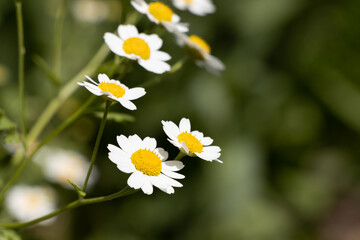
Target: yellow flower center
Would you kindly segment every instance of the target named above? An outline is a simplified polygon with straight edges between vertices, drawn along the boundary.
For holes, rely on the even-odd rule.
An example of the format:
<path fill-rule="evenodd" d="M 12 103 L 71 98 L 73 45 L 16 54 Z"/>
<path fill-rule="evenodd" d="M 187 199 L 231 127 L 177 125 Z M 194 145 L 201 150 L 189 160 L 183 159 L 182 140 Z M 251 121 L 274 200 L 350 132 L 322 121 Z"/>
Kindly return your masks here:
<path fill-rule="evenodd" d="M 193 153 L 198 152 L 196 153 L 201 153 L 203 149 L 203 146 L 197 138 L 190 133 L 189 134 L 186 130 L 185 132 L 180 133 L 177 138 L 178 138 L 179 143 L 184 142 L 187 147 L 188 147 L 189 151 Z"/>
<path fill-rule="evenodd" d="M 172 17 L 174 13 L 173 12 L 168 6 L 160 2 L 153 2 L 148 5 L 148 9 L 152 16 L 158 20 L 159 21 L 164 21 L 171 22 Z"/>
<path fill-rule="evenodd" d="M 154 152 L 146 149 L 139 149 L 131 155 L 131 161 L 134 165 L 137 170 L 149 176 L 158 176 L 161 172 L 162 167 L 162 163 L 159 156 Z"/>
<path fill-rule="evenodd" d="M 207 53 L 209 54 L 211 50 L 210 46 L 201 38 L 195 35 L 192 35 L 188 37 L 189 41 L 195 44 Z"/>
<path fill-rule="evenodd" d="M 113 83 L 102 82 L 97 86 L 103 91 L 110 92 L 111 94 L 117 98 L 121 98 L 125 93 L 125 89 L 123 89 L 120 85 Z"/>
<path fill-rule="evenodd" d="M 149 59 L 150 55 L 150 48 L 149 46 L 143 39 L 135 37 L 133 37 L 125 40 L 123 44 L 123 48 L 126 54 L 134 54 L 141 57 L 141 58 L 145 60 Z"/>
<path fill-rule="evenodd" d="M 182 1 L 189 4 L 193 2 L 193 0 L 184 0 Z"/>

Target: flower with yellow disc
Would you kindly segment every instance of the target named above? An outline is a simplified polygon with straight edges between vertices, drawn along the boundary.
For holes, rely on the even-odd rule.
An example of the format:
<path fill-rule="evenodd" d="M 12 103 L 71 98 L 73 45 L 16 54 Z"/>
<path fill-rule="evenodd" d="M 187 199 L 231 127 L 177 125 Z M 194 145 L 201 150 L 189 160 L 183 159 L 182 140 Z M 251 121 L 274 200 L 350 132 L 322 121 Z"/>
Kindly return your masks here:
<path fill-rule="evenodd" d="M 139 12 L 143 14 L 146 14 L 150 21 L 151 21 L 157 24 L 161 24 L 170 32 L 172 32 L 174 28 L 179 31 L 182 32 L 187 32 L 188 28 L 187 24 L 183 23 L 180 23 L 180 17 L 172 11 L 172 9 L 165 4 L 159 1 L 152 2 L 148 4 L 143 0 L 132 0 L 131 3 L 135 9 Z M 162 23 L 167 23 L 165 24 Z"/>
<path fill-rule="evenodd" d="M 208 146 L 213 143 L 213 139 L 209 137 L 204 137 L 203 133 L 196 131 L 191 131 L 191 125 L 189 119 L 182 118 L 180 122 L 179 127 L 174 123 L 170 121 L 162 121 L 163 127 L 165 132 L 169 138 L 168 140 L 175 146 L 179 148 L 183 152 L 192 157 L 196 156 L 204 160 L 209 161 L 217 161 L 221 163 L 223 162 L 218 159 L 220 155 L 221 148 L 217 146 Z"/>
<path fill-rule="evenodd" d="M 214 13 L 216 11 L 216 7 L 215 6 L 212 2 L 211 0 L 174 0 L 172 1 L 175 7 L 181 10 L 188 10 L 192 13 L 196 15 L 203 16 L 210 13 Z"/>
<path fill-rule="evenodd" d="M 118 36 L 112 33 L 105 33 L 104 38 L 106 43 L 112 52 L 120 56 L 136 61 L 143 67 L 147 70 L 154 73 L 161 74 L 171 69 L 170 65 L 164 61 L 172 59 L 168 53 L 159 50 L 163 43 L 162 39 L 156 34 L 147 35 L 143 33 L 139 33 L 136 27 L 132 25 L 120 25 L 118 28 Z"/>
<path fill-rule="evenodd" d="M 86 78 L 92 83 L 86 82 L 88 81 L 79 82 L 78 85 L 83 86 L 88 90 L 95 95 L 100 96 L 104 96 L 110 100 L 119 102 L 121 105 L 130 110 L 136 110 L 136 106 L 131 101 L 139 98 L 145 95 L 145 91 L 144 88 L 138 87 L 129 89 L 128 87 L 121 83 L 117 80 L 111 79 L 105 74 L 99 74 L 98 76 L 99 84 L 86 75 Z"/>
<path fill-rule="evenodd" d="M 182 187 L 182 184 L 173 179 L 183 179 L 185 176 L 175 172 L 182 169 L 184 166 L 182 162 L 174 160 L 166 161 L 168 157 L 168 153 L 164 149 L 156 147 L 157 143 L 154 138 L 147 137 L 142 140 L 138 135 L 132 135 L 128 137 L 121 135 L 117 137 L 117 141 L 120 147 L 110 144 L 108 145 L 109 153 L 109 159 L 114 163 L 115 163 L 120 171 L 131 174 L 127 182 L 130 187 L 135 189 L 139 189 L 141 188 L 144 193 L 150 195 L 153 191 L 153 186 L 157 187 L 168 194 L 174 193 L 174 187 Z"/>
<path fill-rule="evenodd" d="M 225 65 L 217 58 L 211 54 L 211 48 L 207 42 L 199 36 L 195 35 L 188 36 L 185 34 L 178 31 L 174 31 L 178 45 L 179 45 L 185 48 L 198 66 L 203 67 L 209 72 L 215 75 L 219 75 L 221 71 L 225 70 Z"/>

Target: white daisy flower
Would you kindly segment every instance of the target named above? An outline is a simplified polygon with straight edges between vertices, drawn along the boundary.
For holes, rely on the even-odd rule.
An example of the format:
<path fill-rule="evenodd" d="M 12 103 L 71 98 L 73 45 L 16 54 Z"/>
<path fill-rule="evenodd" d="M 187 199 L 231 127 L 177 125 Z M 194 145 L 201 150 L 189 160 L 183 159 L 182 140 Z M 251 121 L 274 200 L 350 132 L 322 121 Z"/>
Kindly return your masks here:
<path fill-rule="evenodd" d="M 216 7 L 215 6 L 212 2 L 211 0 L 174 0 L 172 1 L 175 7 L 181 10 L 188 10 L 192 13 L 196 15 L 203 16 L 210 13 L 214 13 L 216 11 Z"/>
<path fill-rule="evenodd" d="M 71 150 L 66 150 L 55 148 L 49 148 L 47 147 L 42 149 L 35 157 L 34 161 L 38 163 L 42 167 L 45 177 L 52 182 L 59 183 L 64 187 L 69 189 L 73 189 L 72 185 L 70 184 L 68 180 L 72 181 L 74 183 L 78 186 L 82 186 L 86 177 L 89 166 L 89 160 L 83 155 L 75 151 Z M 96 170 L 95 166 L 89 180 L 89 185 L 94 184 L 98 175 L 97 168 Z"/>
<path fill-rule="evenodd" d="M 37 218 L 41 217 L 52 212 L 56 209 L 55 198 L 55 194 L 53 190 L 48 187 L 38 186 L 16 185 L 9 190 L 5 200 L 5 205 L 9 213 L 13 216 L 20 221 L 30 221 Z M 52 223 L 55 218 L 53 218 L 39 223 L 45 225 Z"/>
<path fill-rule="evenodd" d="M 177 39 L 178 44 L 188 50 L 190 54 L 195 60 L 195 62 L 198 66 L 203 67 L 209 72 L 215 75 L 219 75 L 221 70 L 222 72 L 225 68 L 225 65 L 217 58 L 211 55 L 211 49 L 207 42 L 198 36 L 194 35 L 188 36 L 180 32 L 174 32 Z"/>
<path fill-rule="evenodd" d="M 132 60 L 136 60 L 139 64 L 147 70 L 155 73 L 160 74 L 170 70 L 171 68 L 169 64 L 164 61 L 171 59 L 169 54 L 159 50 L 162 45 L 163 41 L 158 35 L 154 34 L 148 35 L 143 33 L 139 33 L 136 27 L 132 25 L 120 25 L 118 28 L 119 37 L 112 33 L 105 33 L 104 38 L 106 43 L 112 52 L 120 56 L 128 58 Z"/>
<path fill-rule="evenodd" d="M 163 128 L 169 139 L 168 139 L 173 145 L 177 147 L 183 152 L 190 156 L 196 156 L 207 161 L 217 161 L 221 163 L 223 162 L 218 159 L 220 155 L 221 148 L 217 146 L 210 146 L 214 140 L 209 137 L 204 137 L 203 133 L 196 131 L 191 131 L 191 127 L 189 119 L 182 118 L 180 122 L 179 127 L 174 123 L 170 121 L 162 121 Z"/>
<path fill-rule="evenodd" d="M 136 106 L 131 101 L 139 98 L 145 95 L 145 89 L 140 87 L 132 88 L 130 89 L 119 81 L 117 80 L 111 79 L 105 74 L 99 74 L 98 77 L 99 83 L 96 82 L 86 75 L 85 77 L 93 83 L 86 82 L 88 81 L 79 82 L 78 85 L 83 86 L 87 89 L 92 93 L 98 96 L 104 96 L 110 100 L 119 102 L 121 105 L 130 110 L 136 110 Z"/>
<path fill-rule="evenodd" d="M 157 1 L 148 4 L 143 0 L 132 0 L 131 3 L 135 9 L 139 12 L 148 16 L 149 20 L 157 24 L 168 23 L 163 25 L 169 32 L 173 32 L 174 27 L 177 31 L 183 32 L 187 32 L 188 30 L 188 24 L 180 23 L 180 17 L 172 11 L 170 7 L 161 2 Z"/>
<path fill-rule="evenodd" d="M 141 188 L 144 193 L 150 195 L 153 191 L 153 186 L 157 187 L 168 194 L 174 193 L 174 187 L 182 187 L 182 184 L 173 179 L 183 179 L 185 176 L 175 172 L 182 169 L 184 166 L 182 162 L 174 160 L 168 161 L 164 161 L 168 158 L 168 154 L 163 148 L 156 148 L 157 143 L 154 138 L 147 137 L 142 140 L 139 136 L 133 135 L 128 137 L 121 135 L 116 137 L 120 148 L 111 144 L 108 145 L 109 153 L 109 159 L 117 165 L 118 169 L 126 173 L 132 173 L 127 182 L 129 186 L 135 189 L 139 189 Z"/>

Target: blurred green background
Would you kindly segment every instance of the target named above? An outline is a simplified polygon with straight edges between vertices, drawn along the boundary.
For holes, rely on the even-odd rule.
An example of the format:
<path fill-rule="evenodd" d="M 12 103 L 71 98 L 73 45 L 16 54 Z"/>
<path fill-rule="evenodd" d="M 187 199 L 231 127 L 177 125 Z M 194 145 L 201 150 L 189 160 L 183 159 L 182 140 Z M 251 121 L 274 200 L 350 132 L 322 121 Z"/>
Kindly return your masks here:
<path fill-rule="evenodd" d="M 185 186 L 175 189 L 175 195 L 168 195 L 157 189 L 149 196 L 139 193 L 109 202 L 87 206 L 62 214 L 52 226 L 21 229 L 18 234 L 24 239 L 84 239 L 91 240 L 114 239 L 160 239 L 329 240 L 360 240 L 360 66 L 360 2 L 356 0 L 233 0 L 215 0 L 216 13 L 201 17 L 175 10 L 185 22 L 190 23 L 190 34 L 197 34 L 207 40 L 212 48 L 212 53 L 225 63 L 226 69 L 220 77 L 213 76 L 189 61 L 179 71 L 162 77 L 160 83 L 146 88 L 147 94 L 135 102 L 139 110 L 130 113 L 118 104 L 112 106 L 111 111 L 129 114 L 134 117 L 120 123 L 113 121 L 107 123 L 96 164 L 100 177 L 88 196 L 99 196 L 117 191 L 125 185 L 128 175 L 119 171 L 107 157 L 107 143 L 116 144 L 116 135 L 137 134 L 143 138 L 147 136 L 156 137 L 159 146 L 168 150 L 172 159 L 178 151 L 169 143 L 162 129 L 161 120 L 170 120 L 178 123 L 182 117 L 190 118 L 193 128 L 214 139 L 214 144 L 222 148 L 221 164 L 188 157 L 183 160 L 186 166 L 181 172 L 187 176 L 181 182 Z M 76 74 L 91 58 L 103 42 L 104 33 L 113 31 L 126 18 L 125 14 L 134 11 L 127 0 L 104 0 L 92 7 L 86 7 L 86 1 L 35 0 L 23 2 L 26 52 L 26 70 L 25 74 L 27 123 L 30 127 L 61 86 L 52 83 L 36 61 L 36 56 L 41 56 L 47 65 L 52 67 L 54 63 L 54 42 L 60 39 L 54 36 L 57 27 L 56 14 L 63 2 L 64 14 L 62 37 L 61 67 L 58 76 L 62 85 Z M 14 1 L 2 0 L 0 4 L 0 108 L 20 126 L 17 72 L 17 37 Z M 100 120 L 91 111 L 48 145 L 79 151 L 87 156 L 91 154 Z M 55 116 L 40 139 L 71 115 L 91 93 L 79 87 Z M 135 64 L 130 64 L 130 70 L 122 82 L 132 87 L 158 77 Z M 186 52 L 176 46 L 173 35 L 154 28 L 163 34 L 164 44 L 162 49 L 172 56 L 171 64 L 182 58 Z M 45 184 L 37 165 L 29 164 L 18 182 L 33 184 Z M 0 147 L 0 178 L 4 181 L 10 172 L 10 152 Z M 47 182 L 57 190 L 59 207 L 75 199 L 77 193 Z M 138 29 L 145 31 L 150 26 L 148 18 L 139 15 Z M 104 102 L 99 98 L 91 108 L 101 112 Z M 115 58 L 111 52 L 105 60 L 110 64 Z"/>

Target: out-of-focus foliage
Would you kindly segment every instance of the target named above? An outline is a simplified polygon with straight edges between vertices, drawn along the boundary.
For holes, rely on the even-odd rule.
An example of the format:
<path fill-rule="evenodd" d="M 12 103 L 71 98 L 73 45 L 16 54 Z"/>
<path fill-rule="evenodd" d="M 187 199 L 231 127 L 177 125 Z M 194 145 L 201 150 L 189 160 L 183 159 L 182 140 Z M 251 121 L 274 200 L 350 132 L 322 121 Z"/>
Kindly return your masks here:
<path fill-rule="evenodd" d="M 112 239 L 174 239 L 315 240 L 349 240 L 360 239 L 360 137 L 360 27 L 360 2 L 356 0 L 291 0 L 215 0 L 216 13 L 203 17 L 194 16 L 189 13 L 177 11 L 183 22 L 190 22 L 190 33 L 200 35 L 210 43 L 213 53 L 225 63 L 226 69 L 220 77 L 213 76 L 189 61 L 176 74 L 164 76 L 159 84 L 146 88 L 147 95 L 136 102 L 138 110 L 134 112 L 125 111 L 119 104 L 112 106 L 111 111 L 128 115 L 114 115 L 114 120 L 107 123 L 96 164 L 99 169 L 99 180 L 88 195 L 95 196 L 108 194 L 120 189 L 126 184 L 127 176 L 117 170 L 107 157 L 107 143 L 115 143 L 118 134 L 156 137 L 159 146 L 168 150 L 172 159 L 178 152 L 166 139 L 160 121 L 167 120 L 178 122 L 183 116 L 191 119 L 193 127 L 213 138 L 215 144 L 222 148 L 222 164 L 206 162 L 196 158 L 185 158 L 183 187 L 176 189 L 174 196 L 157 190 L 151 197 L 140 193 L 128 197 L 97 205 L 90 205 L 62 214 L 53 226 L 29 228 L 19 232 L 23 239 L 85 239 L 89 240 Z M 60 83 L 65 83 L 85 65 L 103 42 L 104 33 L 113 31 L 126 17 L 120 13 L 134 11 L 128 1 L 104 0 L 94 9 L 77 7 L 80 1 L 64 0 L 66 13 L 63 26 Z M 54 27 L 57 10 L 61 1 L 53 0 L 24 1 L 24 13 L 26 56 L 26 71 L 25 80 L 28 123 L 32 124 L 59 88 L 33 60 L 33 56 L 41 56 L 51 69 L 53 63 Z M 0 107 L 10 119 L 20 121 L 19 103 L 17 91 L 17 50 L 16 21 L 13 1 L 2 0 L 0 5 Z M 92 114 L 86 114 L 49 145 L 78 150 L 90 157 L 100 120 Z M 90 94 L 80 88 L 64 105 L 49 125 L 49 131 L 67 118 Z M 124 81 L 130 88 L 158 77 L 133 64 Z M 186 54 L 177 47 L 171 34 L 163 33 L 164 49 L 172 56 L 171 65 Z M 34 184 L 44 183 L 37 165 L 29 165 L 19 181 Z M 9 148 L 0 147 L 0 184 L 8 176 Z M 76 198 L 76 192 L 53 185 L 58 192 L 60 206 Z M 137 26 L 145 31 L 151 25 L 143 15 Z M 100 98 L 93 110 L 102 111 Z M 10 219 L 2 210 L 0 217 Z M 115 56 L 109 55 L 107 61 L 112 62 Z M 127 120 L 119 123 L 115 119 Z"/>

